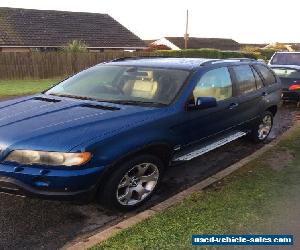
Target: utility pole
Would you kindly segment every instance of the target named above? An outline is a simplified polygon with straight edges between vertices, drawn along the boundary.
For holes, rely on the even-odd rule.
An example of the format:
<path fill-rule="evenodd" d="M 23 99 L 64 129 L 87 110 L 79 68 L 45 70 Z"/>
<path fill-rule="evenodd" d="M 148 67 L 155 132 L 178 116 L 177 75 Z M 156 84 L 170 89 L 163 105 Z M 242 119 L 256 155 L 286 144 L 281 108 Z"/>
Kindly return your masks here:
<path fill-rule="evenodd" d="M 189 48 L 188 47 L 188 41 L 189 37 L 188 30 L 189 14 L 189 12 L 187 9 L 186 22 L 186 29 L 184 37 L 185 41 L 185 49 Z"/>

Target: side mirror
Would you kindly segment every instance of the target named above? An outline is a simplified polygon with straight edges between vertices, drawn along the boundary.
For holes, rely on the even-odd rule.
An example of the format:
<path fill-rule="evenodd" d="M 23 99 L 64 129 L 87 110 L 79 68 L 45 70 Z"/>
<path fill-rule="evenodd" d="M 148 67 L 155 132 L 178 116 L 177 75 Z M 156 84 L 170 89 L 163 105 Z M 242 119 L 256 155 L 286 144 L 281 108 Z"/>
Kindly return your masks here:
<path fill-rule="evenodd" d="M 191 110 L 199 110 L 206 109 L 210 108 L 215 107 L 217 106 L 217 102 L 216 98 L 212 97 L 198 97 L 195 104 L 188 104 L 188 109 Z"/>

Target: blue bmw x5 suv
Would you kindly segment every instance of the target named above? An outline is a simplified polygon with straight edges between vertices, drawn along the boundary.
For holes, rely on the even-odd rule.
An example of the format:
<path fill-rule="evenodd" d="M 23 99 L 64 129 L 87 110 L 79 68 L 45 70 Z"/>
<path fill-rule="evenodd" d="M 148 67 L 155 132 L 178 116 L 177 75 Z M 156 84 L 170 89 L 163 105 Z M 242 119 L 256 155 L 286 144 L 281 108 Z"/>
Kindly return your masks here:
<path fill-rule="evenodd" d="M 124 210 L 135 208 L 148 200 L 156 189 L 162 177 L 164 170 L 176 163 L 185 162 L 241 137 L 246 136 L 257 142 L 264 141 L 270 132 L 280 99 L 280 81 L 266 65 L 250 59 L 230 59 L 226 60 L 186 58 L 123 58 L 89 68 L 63 81 L 41 94 L 3 102 L 0 103 L 0 191 L 25 196 L 67 200 L 96 198 L 103 204 L 109 207 Z"/>

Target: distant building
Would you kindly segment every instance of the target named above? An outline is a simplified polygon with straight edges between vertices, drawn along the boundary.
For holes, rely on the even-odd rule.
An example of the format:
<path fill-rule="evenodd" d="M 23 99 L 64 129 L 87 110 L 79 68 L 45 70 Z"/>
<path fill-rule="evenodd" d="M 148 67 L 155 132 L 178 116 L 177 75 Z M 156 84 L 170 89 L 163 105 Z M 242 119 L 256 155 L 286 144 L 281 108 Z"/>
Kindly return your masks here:
<path fill-rule="evenodd" d="M 300 51 L 300 43 L 280 43 L 277 42 L 268 44 L 267 43 L 263 44 L 247 44 L 245 43 L 241 44 L 241 48 L 250 47 L 254 47 L 262 49 L 274 49 L 284 51 L 291 51 L 289 52 L 296 51 Z"/>
<path fill-rule="evenodd" d="M 88 50 L 94 51 L 115 50 L 140 50 L 147 47 L 143 40 L 142 40 L 110 16 L 106 14 L 45 10 L 39 10 L 12 8 L 6 8 L 0 7 L 0 51 L 4 52 L 8 51 L 29 51 L 33 50 L 48 51 L 61 49 L 74 40 L 79 40 L 83 42 L 87 45 Z"/>
<path fill-rule="evenodd" d="M 274 42 L 276 43 L 271 43 L 265 46 L 264 48 L 267 49 L 275 49 L 283 51 L 287 51 L 291 52 L 296 51 L 300 51 L 300 44 L 298 43 L 282 43 Z"/>
<path fill-rule="evenodd" d="M 232 51 L 239 50 L 241 45 L 237 42 L 231 39 L 215 38 L 205 38 L 189 37 L 188 42 L 188 49 L 196 49 L 207 48 L 223 50 L 228 50 Z M 180 50 L 185 48 L 185 42 L 184 37 L 163 37 L 163 38 L 153 41 L 152 44 L 159 45 L 164 45 L 168 47 L 173 50 Z"/>

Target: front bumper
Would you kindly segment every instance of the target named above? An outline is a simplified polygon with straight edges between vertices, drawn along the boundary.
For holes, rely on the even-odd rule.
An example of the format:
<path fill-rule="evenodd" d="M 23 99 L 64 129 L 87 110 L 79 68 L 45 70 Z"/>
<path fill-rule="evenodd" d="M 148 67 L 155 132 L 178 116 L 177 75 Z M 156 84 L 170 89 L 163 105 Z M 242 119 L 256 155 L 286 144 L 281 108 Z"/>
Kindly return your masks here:
<path fill-rule="evenodd" d="M 80 169 L 52 169 L 40 167 L 26 166 L 19 166 L 7 164 L 0 164 L 0 192 L 11 194 L 55 200 L 90 200 L 95 193 L 99 180 L 104 169 L 103 167 Z"/>

